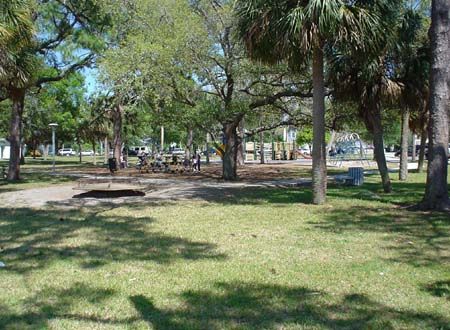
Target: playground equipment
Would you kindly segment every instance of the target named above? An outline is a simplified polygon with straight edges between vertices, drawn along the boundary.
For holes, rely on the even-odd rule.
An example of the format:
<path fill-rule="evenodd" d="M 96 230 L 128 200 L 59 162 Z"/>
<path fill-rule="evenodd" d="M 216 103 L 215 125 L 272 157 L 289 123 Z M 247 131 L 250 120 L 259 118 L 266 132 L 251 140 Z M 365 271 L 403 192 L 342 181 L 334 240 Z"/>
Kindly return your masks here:
<path fill-rule="evenodd" d="M 292 142 L 277 142 L 272 142 L 264 143 L 264 158 L 272 160 L 296 160 L 298 156 L 300 156 L 306 159 L 311 159 L 311 156 L 305 154 L 296 150 L 296 144 Z M 260 143 L 252 141 L 247 141 L 244 146 L 244 155 L 246 161 L 253 161 L 261 159 L 260 150 Z M 225 145 L 220 145 L 216 150 L 217 155 L 223 156 L 221 151 L 225 149 Z"/>
<path fill-rule="evenodd" d="M 190 162 L 183 157 L 177 154 L 168 153 L 162 154 L 153 155 L 150 157 L 145 155 L 145 154 L 138 156 L 139 159 L 136 165 L 136 169 L 141 173 L 146 172 L 146 173 L 155 172 L 181 173 L 185 171 L 190 169 Z"/>
<path fill-rule="evenodd" d="M 363 166 L 366 162 L 368 166 L 370 164 L 367 149 L 364 145 L 360 137 L 357 133 L 344 133 L 339 135 L 336 139 L 335 145 L 329 152 L 329 159 L 332 165 L 336 166 L 341 167 L 344 161 L 359 161 Z"/>
<path fill-rule="evenodd" d="M 264 156 L 266 159 L 277 160 L 292 160 L 296 159 L 297 155 L 295 149 L 296 148 L 295 143 L 289 142 L 273 142 L 269 143 L 264 143 Z M 245 155 L 245 160 L 249 161 L 252 160 L 256 160 L 260 159 L 260 143 L 254 142 L 246 142 L 244 151 Z"/>

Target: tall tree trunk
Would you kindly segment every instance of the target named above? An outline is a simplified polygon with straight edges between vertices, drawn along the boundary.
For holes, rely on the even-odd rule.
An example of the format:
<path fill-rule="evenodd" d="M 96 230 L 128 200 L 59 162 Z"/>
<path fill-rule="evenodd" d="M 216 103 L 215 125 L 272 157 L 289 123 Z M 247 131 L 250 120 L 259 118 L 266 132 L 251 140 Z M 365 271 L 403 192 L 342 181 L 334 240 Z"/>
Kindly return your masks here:
<path fill-rule="evenodd" d="M 416 134 L 413 133 L 412 136 L 412 162 L 415 162 L 417 157 L 416 148 L 415 142 L 417 137 Z"/>
<path fill-rule="evenodd" d="M 48 154 L 48 145 L 46 142 L 43 146 L 43 154 L 44 160 L 47 160 Z"/>
<path fill-rule="evenodd" d="M 193 140 L 193 129 L 189 127 L 188 131 L 186 143 L 185 157 L 190 163 L 191 159 L 192 150 Z"/>
<path fill-rule="evenodd" d="M 25 147 L 24 143 L 21 143 L 20 148 L 20 165 L 24 165 L 25 163 Z"/>
<path fill-rule="evenodd" d="M 162 153 L 164 149 L 164 126 L 161 126 L 160 131 L 160 152 Z"/>
<path fill-rule="evenodd" d="M 96 154 L 96 145 L 95 140 L 92 141 L 93 155 L 93 164 L 94 166 L 97 165 Z"/>
<path fill-rule="evenodd" d="M 421 139 L 419 153 L 418 165 L 417 169 L 418 173 L 422 173 L 424 168 L 425 153 L 426 145 L 426 141 L 428 136 L 426 131 L 425 126 L 424 126 L 421 133 Z"/>
<path fill-rule="evenodd" d="M 207 133 L 206 138 L 206 164 L 210 164 L 210 139 L 211 141 L 210 135 L 211 134 Z"/>
<path fill-rule="evenodd" d="M 224 125 L 223 132 L 226 139 L 225 148 L 222 159 L 223 171 L 223 179 L 227 181 L 232 181 L 237 179 L 237 160 L 238 148 L 240 143 L 236 129 L 237 125 L 233 123 Z"/>
<path fill-rule="evenodd" d="M 105 137 L 104 144 L 104 164 L 108 164 L 109 152 L 109 146 L 108 137 Z"/>
<path fill-rule="evenodd" d="M 366 128 L 372 133 L 373 137 L 374 150 L 374 154 L 378 169 L 382 180 L 382 184 L 384 192 L 388 193 L 392 191 L 392 187 L 390 179 L 385 155 L 384 150 L 383 133 L 381 117 L 381 112 L 380 108 L 378 104 L 374 104 L 372 109 L 366 114 L 365 119 Z"/>
<path fill-rule="evenodd" d="M 244 136 L 245 136 L 244 132 L 245 126 L 244 119 L 242 119 L 239 124 L 238 126 L 239 128 L 239 134 L 240 142 L 238 146 L 237 157 L 237 163 L 239 166 L 243 166 L 245 163 L 245 156 L 246 158 L 245 151 L 245 141 Z"/>
<path fill-rule="evenodd" d="M 262 130 L 259 134 L 260 146 L 260 164 L 265 164 L 264 146 L 264 133 Z"/>
<path fill-rule="evenodd" d="M 326 150 L 327 152 L 330 151 L 335 142 L 336 137 L 337 133 L 334 129 L 332 130 L 331 131 L 330 138 L 328 144 L 327 143 L 327 148 Z"/>
<path fill-rule="evenodd" d="M 408 178 L 408 148 L 409 126 L 409 111 L 405 108 L 402 112 L 402 117 L 401 140 L 401 152 L 400 159 L 399 180 L 402 181 L 406 181 Z"/>
<path fill-rule="evenodd" d="M 326 153 L 325 136 L 325 113 L 324 90 L 324 58 L 323 49 L 319 47 L 315 47 L 313 57 L 313 163 L 312 167 L 313 173 L 312 177 L 313 199 L 313 203 L 319 205 L 325 203 L 326 199 L 327 183 Z"/>
<path fill-rule="evenodd" d="M 77 143 L 78 141 L 79 157 L 79 162 L 82 163 L 82 145 L 81 140 L 78 136 Z"/>
<path fill-rule="evenodd" d="M 122 154 L 122 132 L 123 112 L 123 108 L 121 104 L 116 104 L 114 108 L 113 115 L 113 154 L 115 159 L 116 157 L 117 166 L 118 170 L 120 167 L 120 162 Z"/>
<path fill-rule="evenodd" d="M 20 180 L 20 170 L 21 150 L 20 152 L 21 144 L 21 133 L 22 119 L 24 107 L 25 89 L 13 89 L 11 92 L 12 109 L 12 113 L 10 123 L 10 151 L 9 168 L 7 178 L 8 181 L 16 181 Z"/>
<path fill-rule="evenodd" d="M 450 209 L 450 203 L 448 193 L 448 185 L 447 181 L 448 173 L 448 154 L 449 132 L 448 113 L 450 98 L 450 69 L 449 65 L 450 61 L 450 2 L 447 0 L 433 0 L 431 16 L 432 22 L 430 30 L 431 50 L 430 100 L 430 113 L 428 163 L 426 190 L 421 206 L 426 209 Z"/>

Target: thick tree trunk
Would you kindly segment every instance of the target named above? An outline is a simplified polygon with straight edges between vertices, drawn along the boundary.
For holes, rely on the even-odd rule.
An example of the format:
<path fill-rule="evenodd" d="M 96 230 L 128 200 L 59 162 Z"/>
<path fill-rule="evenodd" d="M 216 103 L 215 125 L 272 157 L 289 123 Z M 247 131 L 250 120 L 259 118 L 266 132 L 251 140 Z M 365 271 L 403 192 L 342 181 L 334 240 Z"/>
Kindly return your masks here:
<path fill-rule="evenodd" d="M 313 203 L 319 205 L 325 203 L 326 199 L 327 183 L 326 153 L 325 136 L 325 113 L 324 90 L 324 57 L 323 50 L 319 47 L 315 47 L 313 57 L 313 169 L 312 181 L 313 195 Z"/>
<path fill-rule="evenodd" d="M 225 148 L 222 159 L 223 171 L 223 179 L 227 181 L 232 181 L 237 179 L 237 159 L 238 149 L 240 142 L 237 133 L 236 128 L 237 124 L 225 124 L 223 130 L 223 132 L 226 138 Z"/>
<path fill-rule="evenodd" d="M 406 181 L 408 178 L 408 148 L 409 126 L 409 113 L 408 109 L 404 109 L 402 113 L 402 117 L 401 140 L 401 153 L 400 158 L 399 181 Z"/>
<path fill-rule="evenodd" d="M 379 106 L 375 104 L 373 108 L 366 114 L 365 119 L 366 128 L 372 133 L 373 137 L 374 150 L 374 154 L 378 169 L 382 180 L 382 184 L 384 192 L 389 193 L 392 191 L 392 187 L 390 179 L 385 155 L 384 150 L 383 133 L 381 117 L 381 112 Z"/>
<path fill-rule="evenodd" d="M 449 65 L 450 61 L 450 2 L 447 0 L 433 0 L 431 16 L 432 22 L 430 30 L 431 48 L 430 102 L 430 113 L 428 163 L 426 190 L 421 206 L 425 209 L 435 209 L 439 210 L 450 209 L 450 202 L 448 194 L 448 164 L 449 122 L 448 113 L 450 98 L 450 69 Z"/>
<path fill-rule="evenodd" d="M 424 168 L 425 153 L 426 145 L 426 141 L 428 136 L 426 131 L 425 128 L 424 128 L 421 133 L 421 139 L 419 153 L 418 165 L 417 169 L 418 173 L 422 173 Z"/>
<path fill-rule="evenodd" d="M 113 152 L 114 158 L 116 158 L 117 167 L 119 170 L 120 166 L 120 162 L 122 155 L 122 131 L 123 113 L 123 109 L 122 105 L 118 104 L 114 107 L 113 116 Z"/>
<path fill-rule="evenodd" d="M 21 150 L 20 152 L 21 144 L 21 131 L 23 111 L 24 107 L 25 89 L 14 89 L 11 93 L 12 109 L 12 113 L 10 123 L 10 151 L 9 168 L 7 178 L 8 181 L 16 181 L 20 180 L 20 170 Z"/>

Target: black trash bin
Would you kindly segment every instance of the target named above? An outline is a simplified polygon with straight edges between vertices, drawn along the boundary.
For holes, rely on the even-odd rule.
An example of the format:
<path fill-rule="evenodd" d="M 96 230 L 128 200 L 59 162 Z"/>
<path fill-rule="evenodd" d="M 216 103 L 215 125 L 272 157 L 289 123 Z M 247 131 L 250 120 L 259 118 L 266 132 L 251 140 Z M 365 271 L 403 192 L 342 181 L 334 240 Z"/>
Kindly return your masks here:
<path fill-rule="evenodd" d="M 114 158 L 109 158 L 108 161 L 108 166 L 111 173 L 113 173 L 118 170 L 117 166 L 117 162 L 116 158 L 112 157 Z"/>

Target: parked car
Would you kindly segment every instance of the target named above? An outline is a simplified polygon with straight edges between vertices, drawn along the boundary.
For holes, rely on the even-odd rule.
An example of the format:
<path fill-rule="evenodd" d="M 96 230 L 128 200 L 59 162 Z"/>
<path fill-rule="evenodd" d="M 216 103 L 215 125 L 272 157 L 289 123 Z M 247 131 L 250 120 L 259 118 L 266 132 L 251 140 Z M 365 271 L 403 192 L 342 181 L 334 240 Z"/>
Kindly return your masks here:
<path fill-rule="evenodd" d="M 76 154 L 75 150 L 74 150 L 71 148 L 62 148 L 64 149 L 59 149 L 58 151 L 58 155 L 61 156 L 75 156 Z"/>
<path fill-rule="evenodd" d="M 418 156 L 420 151 L 420 145 L 417 145 L 415 146 L 416 150 L 416 156 Z M 411 157 L 412 155 L 412 146 L 408 147 L 408 157 Z M 400 150 L 397 150 L 394 155 L 396 156 L 394 157 L 400 157 L 401 152 L 401 148 Z M 426 145 L 425 150 L 425 154 L 426 156 L 428 152 L 428 148 Z"/>
<path fill-rule="evenodd" d="M 172 154 L 177 155 L 183 155 L 185 154 L 185 150 L 181 148 L 173 148 L 171 152 Z"/>
<path fill-rule="evenodd" d="M 137 146 L 129 148 L 128 153 L 129 156 L 134 156 L 143 155 L 141 154 L 149 155 L 150 152 L 147 146 Z"/>
<path fill-rule="evenodd" d="M 92 156 L 94 155 L 94 151 L 92 150 L 84 150 L 86 151 L 81 151 L 79 154 L 82 156 Z M 97 152 L 96 154 L 98 154 Z"/>
<path fill-rule="evenodd" d="M 309 147 L 304 146 L 302 147 L 298 147 L 298 151 L 299 153 L 303 153 L 305 155 L 310 155 L 310 151 Z"/>
<path fill-rule="evenodd" d="M 420 150 L 420 146 L 418 145 L 416 145 L 416 155 L 418 158 Z M 425 158 L 428 159 L 428 146 L 425 146 Z M 412 155 L 412 147 L 409 147 L 408 150 L 408 157 L 411 157 Z M 396 157 L 399 157 L 401 153 L 401 150 L 398 150 L 395 154 Z M 450 143 L 448 146 L 448 158 L 450 161 Z"/>

